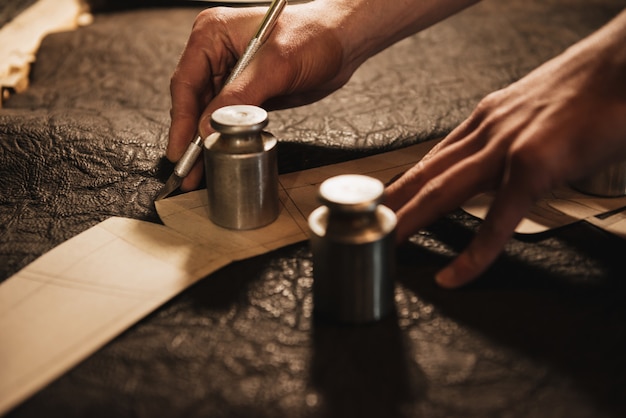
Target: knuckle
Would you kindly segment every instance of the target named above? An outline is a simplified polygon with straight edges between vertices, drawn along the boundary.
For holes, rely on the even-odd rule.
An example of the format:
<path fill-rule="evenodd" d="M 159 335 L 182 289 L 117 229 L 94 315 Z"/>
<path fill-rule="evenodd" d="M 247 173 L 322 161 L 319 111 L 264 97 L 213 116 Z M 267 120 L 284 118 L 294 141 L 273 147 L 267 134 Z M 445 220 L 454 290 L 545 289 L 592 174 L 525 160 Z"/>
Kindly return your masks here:
<path fill-rule="evenodd" d="M 424 204 L 430 206 L 429 212 L 430 212 L 433 219 L 437 219 L 447 214 L 450 209 L 449 204 L 446 200 L 446 196 L 449 192 L 438 176 L 426 182 L 418 193 L 419 200 Z"/>
<path fill-rule="evenodd" d="M 213 8 L 209 8 L 202 11 L 198 14 L 194 22 L 192 29 L 192 33 L 205 27 L 210 26 L 212 27 L 216 25 L 225 25 L 228 19 L 229 9 L 225 7 L 215 7 Z"/>
<path fill-rule="evenodd" d="M 428 198 L 428 200 L 439 200 L 444 194 L 444 188 L 439 178 L 435 177 L 426 182 L 422 188 L 422 194 Z"/>
<path fill-rule="evenodd" d="M 478 104 L 475 109 L 474 116 L 479 117 L 483 119 L 488 115 L 492 114 L 498 110 L 503 101 L 504 92 L 502 90 L 498 90 L 490 93 L 483 98 Z"/>
<path fill-rule="evenodd" d="M 476 106 L 468 119 L 466 128 L 469 130 L 476 130 L 482 132 L 484 137 L 485 135 L 489 136 L 493 132 L 497 131 L 498 127 L 502 120 L 506 118 L 506 115 L 509 110 L 505 104 L 506 100 L 504 91 L 500 90 L 491 93 L 484 97 Z"/>
<path fill-rule="evenodd" d="M 512 145 L 508 157 L 508 161 L 510 181 L 516 184 L 516 186 L 526 189 L 533 196 L 537 196 L 548 189 L 551 179 L 552 166 L 555 160 L 555 156 L 549 154 L 541 144 L 530 142 L 523 142 L 525 143 Z"/>
<path fill-rule="evenodd" d="M 416 191 L 419 190 L 422 179 L 422 172 L 423 162 L 420 161 L 408 171 L 398 174 L 388 181 L 386 189 L 386 204 L 395 210 L 397 210 L 413 197 Z"/>
<path fill-rule="evenodd" d="M 511 169 L 515 172 L 521 172 L 523 173 L 528 172 L 532 173 L 537 168 L 541 165 L 538 154 L 536 156 L 534 147 L 525 144 L 519 145 L 514 143 L 511 147 L 507 157 Z"/>

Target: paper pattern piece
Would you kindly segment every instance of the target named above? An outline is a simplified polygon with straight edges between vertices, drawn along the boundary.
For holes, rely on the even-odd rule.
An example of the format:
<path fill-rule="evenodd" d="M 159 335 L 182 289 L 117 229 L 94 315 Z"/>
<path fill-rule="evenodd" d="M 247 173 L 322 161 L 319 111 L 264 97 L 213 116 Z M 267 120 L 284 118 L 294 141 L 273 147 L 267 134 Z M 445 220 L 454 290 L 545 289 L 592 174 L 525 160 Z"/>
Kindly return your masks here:
<path fill-rule="evenodd" d="M 595 217 L 605 213 L 615 211 L 621 208 L 626 209 L 626 197 L 618 197 L 606 198 L 590 196 L 576 191 L 568 187 L 562 187 L 546 194 L 533 205 L 526 217 L 521 220 L 514 232 L 521 234 L 532 234 L 544 232 L 548 230 L 561 227 L 581 220 L 585 220 L 593 224 L 619 236 L 626 237 L 626 222 L 617 222 L 617 218 L 611 217 L 612 223 L 607 219 L 603 221 Z M 472 198 L 462 206 L 465 211 L 481 219 L 485 218 L 493 200 L 493 194 L 485 193 Z"/>
<path fill-rule="evenodd" d="M 233 261 L 240 260 L 261 254 L 307 238 L 305 219 L 281 186 L 279 189 L 280 211 L 278 219 L 268 226 L 256 229 L 240 231 L 234 231 L 214 225 L 208 218 L 208 198 L 206 190 L 199 190 L 155 202 L 159 216 L 166 226 L 179 232 L 193 241 L 212 249 L 214 253 Z"/>
<path fill-rule="evenodd" d="M 613 234 L 618 236 L 623 239 L 626 239 L 626 210 L 622 210 L 607 217 L 600 217 L 598 216 L 587 218 L 586 221 L 592 224 Z"/>
<path fill-rule="evenodd" d="M 0 285 L 0 399 L 0 414 L 4 413 L 31 394 L 91 354 L 128 327 L 198 279 L 227 264 L 229 260 L 222 257 L 213 257 L 211 251 L 164 226 L 123 218 L 110 218 L 48 252 Z"/>
<path fill-rule="evenodd" d="M 231 262 L 263 253 L 307 238 L 307 216 L 317 205 L 317 185 L 333 175 L 353 173 L 370 175 L 386 182 L 419 161 L 433 145 L 435 141 L 361 159 L 280 176 L 281 212 L 277 221 L 271 225 L 252 231 L 233 231 L 214 226 L 206 215 L 206 191 L 202 190 L 173 197 L 158 202 L 156 206 L 165 226 L 126 218 L 110 218 L 65 242 L 39 258 L 0 285 L 0 416 L 90 355 L 132 325 L 192 284 Z"/>

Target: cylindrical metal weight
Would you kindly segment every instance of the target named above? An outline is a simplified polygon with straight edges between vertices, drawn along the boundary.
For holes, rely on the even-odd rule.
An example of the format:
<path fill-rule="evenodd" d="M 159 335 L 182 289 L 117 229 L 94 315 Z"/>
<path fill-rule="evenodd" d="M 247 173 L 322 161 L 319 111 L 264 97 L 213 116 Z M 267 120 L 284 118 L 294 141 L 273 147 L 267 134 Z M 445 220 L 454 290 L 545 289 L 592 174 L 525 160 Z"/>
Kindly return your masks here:
<path fill-rule="evenodd" d="M 313 211 L 309 217 L 310 240 L 313 257 L 313 275 L 314 311 L 316 315 L 334 321 L 346 323 L 363 323 L 378 320 L 392 312 L 394 308 L 395 240 L 396 217 L 392 210 L 380 204 L 384 189 L 382 182 L 370 177 L 358 175 L 341 175 L 327 180 L 320 185 L 319 196 L 322 206 Z"/>
<path fill-rule="evenodd" d="M 572 183 L 572 187 L 584 193 L 602 197 L 617 197 L 626 195 L 626 161 L 612 164 L 588 177 L 582 179 L 576 182 Z"/>
<path fill-rule="evenodd" d="M 210 220 L 217 225 L 228 228 L 241 230 L 257 228 L 269 224 L 277 218 L 279 211 L 276 138 L 262 129 L 268 124 L 267 112 L 255 106 L 242 105 L 224 107 L 217 110 L 211 115 L 211 123 L 216 132 L 206 138 L 204 145 L 204 156 Z"/>

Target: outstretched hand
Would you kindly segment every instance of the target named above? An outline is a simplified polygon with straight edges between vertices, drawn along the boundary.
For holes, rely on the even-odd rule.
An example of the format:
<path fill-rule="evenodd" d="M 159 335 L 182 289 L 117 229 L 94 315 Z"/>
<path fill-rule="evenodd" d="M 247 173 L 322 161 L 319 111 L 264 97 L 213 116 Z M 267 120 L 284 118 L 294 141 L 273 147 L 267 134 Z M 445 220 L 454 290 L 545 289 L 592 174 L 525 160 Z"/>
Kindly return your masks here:
<path fill-rule="evenodd" d="M 386 203 L 398 213 L 398 239 L 403 242 L 414 232 L 461 205 L 475 194 L 494 189 L 496 196 L 485 220 L 472 242 L 454 261 L 436 276 L 437 283 L 445 287 L 458 287 L 476 278 L 494 261 L 522 218 L 541 195 L 553 188 L 588 175 L 612 162 L 626 158 L 626 48 L 623 42 L 626 37 L 626 11 L 606 27 L 540 67 L 526 77 L 504 89 L 491 94 L 482 100 L 470 117 L 438 144 L 425 158 L 389 187 L 386 193 Z"/>

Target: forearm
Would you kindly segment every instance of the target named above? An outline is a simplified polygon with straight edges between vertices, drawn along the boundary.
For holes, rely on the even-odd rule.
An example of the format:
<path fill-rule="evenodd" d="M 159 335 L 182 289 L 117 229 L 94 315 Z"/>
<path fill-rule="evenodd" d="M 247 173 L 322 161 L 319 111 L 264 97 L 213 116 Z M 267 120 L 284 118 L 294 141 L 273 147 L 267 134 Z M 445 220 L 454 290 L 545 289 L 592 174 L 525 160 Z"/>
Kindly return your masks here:
<path fill-rule="evenodd" d="M 402 39 L 420 31 L 440 21 L 479 1 L 477 0 L 317 0 L 309 4 L 325 22 L 328 26 L 334 28 L 336 35 L 342 44 L 344 53 L 344 64 L 353 68 L 357 67 L 370 57 Z"/>

